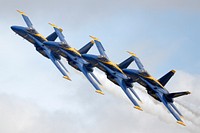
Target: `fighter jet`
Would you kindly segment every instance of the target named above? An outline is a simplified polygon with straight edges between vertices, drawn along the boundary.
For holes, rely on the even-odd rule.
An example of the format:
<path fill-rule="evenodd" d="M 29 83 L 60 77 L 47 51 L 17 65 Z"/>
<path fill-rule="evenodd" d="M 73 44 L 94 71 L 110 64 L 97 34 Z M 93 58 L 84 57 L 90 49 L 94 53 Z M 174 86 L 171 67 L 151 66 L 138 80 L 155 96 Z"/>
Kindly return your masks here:
<path fill-rule="evenodd" d="M 85 76 L 94 87 L 96 90 L 96 92 L 103 95 L 104 94 L 100 88 L 96 83 L 97 82 L 100 86 L 101 85 L 100 81 L 97 78 L 93 73 L 93 66 L 82 58 L 82 54 L 86 54 L 90 49 L 93 45 L 94 43 L 95 42 L 91 41 L 80 49 L 78 50 L 77 50 L 74 48 L 70 47 L 61 31 L 60 32 L 60 28 L 59 28 L 54 24 L 48 23 L 53 27 L 61 42 L 48 41 L 44 42 L 45 46 L 46 46 L 50 49 L 55 53 L 62 56 L 67 59 L 69 65 L 76 69 L 77 70 L 83 73 Z M 95 83 L 94 80 L 96 81 Z"/>
<path fill-rule="evenodd" d="M 94 41 L 100 54 L 99 56 L 97 55 L 87 54 L 83 54 L 82 57 L 90 63 L 95 67 L 96 67 L 102 71 L 107 75 L 107 78 L 115 84 L 121 87 L 124 92 L 134 105 L 134 109 L 135 108 L 142 111 L 141 107 L 139 105 L 132 96 L 131 93 L 132 92 L 136 97 L 139 101 L 141 101 L 137 94 L 135 92 L 132 88 L 132 79 L 128 78 L 124 73 L 122 70 L 123 69 L 127 68 L 129 65 L 134 59 L 135 58 L 130 57 L 118 65 L 109 60 L 108 56 L 106 54 L 102 44 L 101 43 L 96 37 L 90 36 Z"/>
<path fill-rule="evenodd" d="M 158 80 L 151 76 L 145 69 L 143 65 L 139 59 L 134 53 L 130 52 L 127 52 L 132 55 L 134 59 L 137 66 L 138 66 L 139 70 L 133 69 L 123 69 L 123 72 L 135 82 L 139 83 L 141 85 L 146 88 L 148 94 L 152 96 L 155 99 L 163 103 L 169 111 L 176 119 L 178 124 L 185 126 L 184 122 L 182 121 L 180 117 L 184 117 L 183 116 L 176 107 L 173 103 L 174 101 L 173 99 L 178 97 L 181 96 L 190 94 L 190 92 L 188 91 L 181 92 L 169 93 L 167 89 L 164 87 L 173 75 L 174 75 L 175 71 L 176 70 L 172 70 Z"/>
<path fill-rule="evenodd" d="M 45 57 L 51 60 L 61 73 L 62 73 L 63 77 L 64 78 L 70 80 L 70 79 L 66 73 L 67 72 L 68 72 L 66 68 L 64 66 L 60 60 L 61 59 L 60 55 L 57 54 L 46 47 L 43 43 L 45 41 L 55 41 L 57 37 L 57 34 L 54 32 L 51 34 L 46 38 L 36 31 L 36 29 L 34 29 L 33 25 L 28 17 L 24 12 L 17 10 L 22 16 L 27 26 L 28 27 L 18 26 L 11 26 L 11 29 L 17 34 L 31 43 L 35 46 L 36 50 L 37 51 Z"/>

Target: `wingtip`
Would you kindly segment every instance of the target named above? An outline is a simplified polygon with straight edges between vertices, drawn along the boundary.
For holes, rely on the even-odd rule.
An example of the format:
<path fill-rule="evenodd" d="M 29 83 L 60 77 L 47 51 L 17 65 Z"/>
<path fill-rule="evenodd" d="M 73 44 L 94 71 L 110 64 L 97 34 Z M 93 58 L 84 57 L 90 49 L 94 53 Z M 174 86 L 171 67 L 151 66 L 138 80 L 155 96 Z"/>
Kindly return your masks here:
<path fill-rule="evenodd" d="M 135 57 L 136 57 L 136 54 L 132 53 L 134 52 L 127 51 L 129 54 Z"/>
<path fill-rule="evenodd" d="M 67 76 L 64 76 L 62 77 L 66 79 L 70 81 L 72 80 Z"/>
<path fill-rule="evenodd" d="M 99 39 L 95 37 L 90 35 L 91 38 L 97 41 L 99 41 Z"/>
<path fill-rule="evenodd" d="M 171 70 L 171 72 L 175 73 L 176 71 L 175 70 Z"/>
<path fill-rule="evenodd" d="M 177 121 L 177 123 L 181 125 L 186 126 L 183 121 Z"/>
<path fill-rule="evenodd" d="M 143 111 L 141 107 L 139 106 L 134 106 L 134 108 L 139 110 L 142 111 Z"/>
<path fill-rule="evenodd" d="M 16 11 L 23 15 L 25 15 L 25 13 L 23 11 L 17 10 Z"/>
<path fill-rule="evenodd" d="M 181 115 L 180 118 L 183 119 L 184 119 L 184 116 Z"/>
<path fill-rule="evenodd" d="M 101 90 L 97 90 L 94 92 L 104 95 L 104 94 Z"/>

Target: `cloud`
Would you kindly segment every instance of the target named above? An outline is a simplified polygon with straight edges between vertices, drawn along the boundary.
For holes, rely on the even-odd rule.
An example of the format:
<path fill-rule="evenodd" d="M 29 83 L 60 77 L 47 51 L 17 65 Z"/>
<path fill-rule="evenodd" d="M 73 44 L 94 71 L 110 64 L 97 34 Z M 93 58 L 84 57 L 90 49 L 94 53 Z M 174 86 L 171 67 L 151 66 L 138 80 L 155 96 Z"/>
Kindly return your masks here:
<path fill-rule="evenodd" d="M 183 114 L 185 119 L 183 120 L 185 121 L 187 126 L 185 128 L 187 131 L 184 132 L 197 132 L 199 130 L 200 123 L 200 119 L 199 106 L 200 102 L 198 101 L 199 97 L 198 96 L 200 88 L 195 88 L 197 83 L 199 82 L 199 75 L 194 76 L 185 72 L 179 71 L 177 71 L 177 76 L 174 76 L 173 80 L 175 80 L 171 83 L 169 83 L 168 87 L 173 88 L 173 91 L 169 91 L 172 92 L 183 91 L 187 90 L 193 92 L 194 90 L 195 94 L 190 95 L 176 99 L 175 100 L 175 104 L 182 113 Z M 153 118 L 157 123 L 159 121 L 164 122 L 167 126 L 171 128 L 170 131 L 176 130 L 179 128 L 177 127 L 173 127 L 172 124 L 175 124 L 175 120 L 176 121 L 173 117 L 161 103 L 156 101 L 152 98 L 145 92 L 143 87 L 137 85 L 133 88 L 136 88 L 136 91 L 142 100 L 144 104 L 141 104 L 145 114 L 146 113 L 151 115 L 155 117 L 151 118 L 151 122 Z M 117 87 L 111 83 L 109 81 L 105 82 L 105 76 L 98 74 L 98 75 L 102 82 L 105 86 L 105 89 L 116 96 L 124 100 L 128 103 L 129 103 L 129 106 L 133 106 L 123 93 L 122 90 L 120 93 L 121 88 Z M 145 117 L 141 116 L 140 120 L 143 121 L 142 119 L 150 119 Z M 181 89 L 175 89 L 182 85 Z M 130 111 L 126 111 L 124 113 L 126 114 Z M 138 119 L 139 115 L 135 118 Z M 169 130 L 165 131 L 169 133 Z M 149 127 L 152 123 L 148 125 Z M 125 122 L 129 123 L 128 121 Z M 196 102 L 191 102 L 194 101 Z M 140 115 L 142 114 L 137 114 Z"/>
<path fill-rule="evenodd" d="M 159 29 L 166 26 L 166 29 L 173 29 L 170 25 L 165 25 L 158 17 L 165 16 L 165 12 L 187 14 L 198 14 L 199 10 L 199 1 L 176 0 L 163 1 L 155 0 L 131 1 L 133 0 L 105 1 L 94 1 L 90 0 L 80 1 L 66 1 L 62 0 L 52 1 L 41 1 L 37 0 L 33 1 L 3 1 L 0 7 L 2 24 L 1 37 L 2 39 L 0 47 L 2 49 L 0 54 L 1 66 L 1 74 L 0 81 L 1 85 L 0 92 L 0 132 L 5 133 L 22 133 L 29 132 L 46 133 L 79 132 L 83 133 L 94 132 L 113 132 L 117 133 L 126 132 L 138 132 L 143 133 L 148 131 L 158 133 L 162 130 L 164 132 L 181 132 L 186 133 L 199 131 L 199 106 L 200 102 L 199 95 L 199 75 L 190 74 L 184 71 L 178 71 L 167 87 L 171 92 L 185 90 L 192 91 L 191 95 L 176 99 L 177 103 L 176 105 L 185 116 L 187 127 L 183 127 L 178 125 L 175 120 L 162 105 L 150 97 L 143 91 L 136 89 L 144 103 L 140 106 L 145 110 L 142 112 L 135 110 L 130 102 L 123 93 L 121 89 L 106 79 L 105 75 L 98 73 L 97 74 L 105 85 L 105 96 L 101 96 L 94 93 L 94 89 L 87 80 L 76 73 L 73 73 L 71 68 L 67 66 L 71 73 L 72 82 L 68 82 L 62 79 L 60 74 L 49 60 L 45 59 L 34 50 L 33 46 L 18 36 L 14 36 L 14 34 L 9 27 L 14 24 L 19 25 L 25 25 L 21 17 L 15 10 L 19 9 L 26 12 L 30 17 L 33 22 L 34 26 L 47 36 L 53 30 L 46 22 L 52 22 L 63 27 L 65 35 L 70 34 L 70 40 L 77 42 L 79 48 L 82 46 L 81 40 L 90 41 L 86 37 L 91 33 L 99 34 L 107 45 L 105 46 L 108 51 L 112 49 L 108 54 L 116 59 L 121 58 L 124 54 L 116 57 L 116 53 L 121 52 L 126 43 L 126 49 L 134 50 L 138 54 L 143 53 L 147 56 L 143 58 L 151 69 L 155 68 L 158 72 L 157 67 L 163 60 L 166 61 L 170 55 L 171 49 L 174 48 L 173 55 L 177 54 L 185 39 L 180 42 L 180 47 L 176 47 L 176 41 L 169 37 L 174 31 L 170 30 L 170 34 L 162 34 L 161 37 L 151 31 L 156 29 L 159 35 L 167 30 L 160 31 Z M 141 38 L 138 36 L 153 35 L 148 38 L 159 38 L 165 42 L 166 48 L 162 45 L 152 45 L 156 40 L 149 40 L 145 37 Z M 192 23 L 182 23 L 187 19 L 180 19 L 183 26 L 188 25 Z M 144 19 L 140 18 L 144 14 L 150 18 Z M 154 17 L 154 13 L 161 14 L 158 16 Z M 154 23 L 156 18 L 158 18 L 157 23 Z M 174 18 L 170 22 L 174 24 Z M 77 48 L 73 43 L 69 43 L 73 46 Z M 151 61 L 156 60 L 154 65 Z M 178 38 L 177 37 L 174 32 L 174 38 Z M 160 49 L 165 50 L 164 52 L 159 51 Z M 164 21 L 168 20 L 167 16 Z M 179 23 L 173 26 L 176 27 Z M 190 66 L 185 64 L 186 67 Z M 163 24 L 157 27 L 161 23 Z"/>
<path fill-rule="evenodd" d="M 133 108 L 133 106 L 121 90 L 121 89 L 106 79 L 105 75 L 97 71 L 96 74 L 100 79 L 104 86 L 105 95 L 104 96 L 94 93 L 94 90 L 87 80 L 80 80 L 80 77 L 76 79 L 72 78 L 74 82 L 82 82 L 76 86 L 75 84 L 68 88 L 62 87 L 65 91 L 63 95 L 59 93 L 60 101 L 56 100 L 58 90 L 62 92 L 61 86 L 63 86 L 62 82 L 58 83 L 62 85 L 54 89 L 48 88 L 49 90 L 40 89 L 41 93 L 43 93 L 43 91 L 54 92 L 53 99 L 56 103 L 49 103 L 51 100 L 47 93 L 43 96 L 48 98 L 49 100 L 48 104 L 51 106 L 62 103 L 60 108 L 49 110 L 48 108 L 44 108 L 43 104 L 38 105 L 38 102 L 30 98 L 20 98 L 19 96 L 12 94 L 0 93 L 0 118 L 1 116 L 0 123 L 1 125 L 0 132 L 8 133 L 13 132 L 20 133 L 31 132 L 29 133 L 36 132 L 50 133 L 57 132 L 79 132 L 83 133 L 90 132 L 98 132 L 96 133 L 105 132 L 114 132 L 119 133 L 124 132 L 137 131 L 143 133 L 148 130 L 152 132 L 159 133 L 161 129 L 165 132 L 177 132 L 190 133 L 188 132 L 198 133 L 200 124 L 199 121 L 200 117 L 198 109 L 199 102 L 190 103 L 190 99 L 192 101 L 198 99 L 198 95 L 194 95 L 192 94 L 175 100 L 177 106 L 185 117 L 185 122 L 188 126 L 184 127 L 178 125 L 172 115 L 168 113 L 164 106 L 147 95 L 143 88 L 137 85 L 136 90 L 138 94 L 143 101 L 142 107 L 144 111 L 139 111 Z M 182 79 L 183 76 L 188 75 L 186 79 L 190 85 L 194 85 L 199 79 L 185 72 L 177 71 L 177 75 L 172 79 L 178 83 L 168 83 L 171 85 L 166 88 L 173 88 L 173 91 L 190 90 L 194 87 L 188 88 L 184 88 L 177 90 L 176 87 L 179 84 L 178 81 L 184 83 Z M 193 82 L 194 78 L 196 82 Z"/>
<path fill-rule="evenodd" d="M 76 124 L 73 122 L 72 115 L 69 113 L 64 112 L 60 111 L 52 113 L 50 113 L 26 99 L 22 99 L 13 95 L 1 94 L 0 97 L 0 107 L 1 105 L 0 114 L 1 117 L 0 122 L 1 125 L 0 132 L 7 133 L 15 132 L 16 133 L 23 133 L 27 132 L 32 133 L 38 132 L 39 133 L 41 132 L 46 133 L 51 133 L 58 132 L 63 133 L 67 131 L 74 131 L 75 127 Z"/>

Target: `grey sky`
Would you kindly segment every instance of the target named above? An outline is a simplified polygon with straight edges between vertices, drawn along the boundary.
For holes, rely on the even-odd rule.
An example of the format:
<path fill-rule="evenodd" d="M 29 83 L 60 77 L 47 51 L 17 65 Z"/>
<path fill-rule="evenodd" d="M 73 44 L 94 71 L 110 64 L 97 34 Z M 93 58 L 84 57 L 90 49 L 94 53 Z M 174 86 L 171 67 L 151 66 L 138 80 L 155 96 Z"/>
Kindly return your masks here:
<path fill-rule="evenodd" d="M 1 23 L 0 68 L 1 72 L 0 83 L 0 132 L 5 133 L 56 133 L 77 132 L 79 133 L 102 132 L 106 133 L 111 132 L 119 133 L 130 132 L 136 132 L 145 133 L 146 131 L 157 133 L 161 131 L 165 133 L 171 132 L 196 133 L 200 130 L 200 100 L 199 96 L 200 92 L 199 82 L 200 72 L 199 70 L 200 64 L 198 57 L 200 57 L 199 51 L 200 11 L 200 1 L 196 0 L 191 1 L 187 0 L 170 0 L 166 1 L 150 0 L 134 1 L 136 0 L 102 1 L 87 0 L 81 1 L 77 0 L 69 1 L 60 0 L 54 1 L 25 0 L 17 1 L 13 0 L 1 1 L 0 16 Z M 105 96 L 98 95 L 86 79 L 67 65 L 67 67 L 70 71 L 71 82 L 64 80 L 51 62 L 43 57 L 35 51 L 33 46 L 10 30 L 11 25 L 25 25 L 21 17 L 16 11 L 16 9 L 22 10 L 29 16 L 35 27 L 38 31 L 46 36 L 54 30 L 46 23 L 51 22 L 63 28 L 66 38 L 70 45 L 78 49 L 90 40 L 89 35 L 97 36 L 102 42 L 110 59 L 117 63 L 130 56 L 124 51 L 129 50 L 135 52 L 141 59 L 145 66 L 153 76 L 160 77 L 168 71 L 172 69 L 177 69 L 177 72 L 167 86 L 170 92 L 188 90 L 192 92 L 191 96 L 187 96 L 176 99 L 178 107 L 185 117 L 186 127 L 179 126 L 174 119 L 161 104 L 149 97 L 143 90 L 136 89 L 145 104 L 141 105 L 144 111 L 140 112 L 134 109 L 131 103 L 127 99 L 119 88 L 106 79 L 104 75 L 97 71 L 97 75 L 104 84 Z M 94 47 L 90 53 L 97 53 Z"/>

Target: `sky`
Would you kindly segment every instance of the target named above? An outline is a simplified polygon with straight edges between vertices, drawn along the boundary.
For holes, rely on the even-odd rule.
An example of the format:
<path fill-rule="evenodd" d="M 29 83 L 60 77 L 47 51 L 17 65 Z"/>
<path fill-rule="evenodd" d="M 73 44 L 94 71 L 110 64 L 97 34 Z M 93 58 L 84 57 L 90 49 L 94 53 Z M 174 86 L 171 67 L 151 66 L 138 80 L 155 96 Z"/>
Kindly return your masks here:
<path fill-rule="evenodd" d="M 56 132 L 63 133 L 69 132 L 86 133 L 94 132 L 98 133 L 102 132 L 106 133 L 115 132 L 115 133 L 134 132 L 145 133 L 146 131 L 157 133 L 161 132 L 166 133 L 170 132 L 197 133 L 200 129 L 200 88 L 198 83 L 200 82 L 200 62 L 198 58 L 200 55 L 199 51 L 200 47 L 199 33 L 200 29 L 200 1 L 196 0 L 165 0 L 161 1 L 157 0 L 120 0 L 116 1 L 112 0 L 103 0 L 99 1 L 95 0 L 63 0 L 49 1 L 45 0 L 41 1 L 37 0 L 32 1 L 28 0 L 14 1 L 16 0 L 0 0 L 0 18 L 1 22 L 0 29 L 1 40 L 0 49 L 0 59 L 1 63 L 0 68 L 1 73 L 0 80 L 0 132 L 5 133 L 52 133 Z M 53 28 L 47 22 L 54 23 L 63 29 L 63 33 L 68 43 L 73 47 L 78 49 L 91 40 L 88 35 L 93 35 L 100 39 L 106 50 L 107 54 L 112 61 L 118 63 L 129 57 L 127 50 L 136 53 L 150 74 L 156 78 L 160 77 L 174 68 L 177 72 L 166 86 L 169 92 L 184 91 L 192 91 L 191 95 L 186 96 L 175 99 L 175 104 L 185 117 L 184 121 L 187 126 L 185 127 L 178 125 L 172 115 L 168 113 L 164 106 L 146 94 L 145 89 L 136 84 L 134 88 L 144 103 L 141 105 L 144 111 L 135 110 L 130 102 L 123 93 L 119 87 L 108 81 L 103 73 L 95 69 L 95 73 L 103 84 L 104 96 L 97 94 L 94 89 L 81 73 L 76 71 L 68 65 L 66 60 L 62 60 L 66 65 L 70 72 L 71 82 L 64 79 L 54 65 L 47 59 L 35 51 L 33 45 L 24 40 L 10 29 L 10 26 L 15 25 L 26 26 L 20 14 L 15 11 L 18 9 L 24 11 L 30 18 L 35 28 L 46 37 L 53 32 Z M 89 53 L 94 54 L 99 54 L 94 46 Z M 134 64 L 128 68 L 136 68 Z"/>

